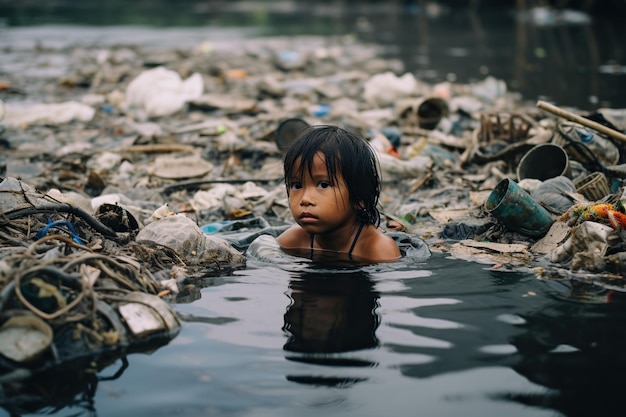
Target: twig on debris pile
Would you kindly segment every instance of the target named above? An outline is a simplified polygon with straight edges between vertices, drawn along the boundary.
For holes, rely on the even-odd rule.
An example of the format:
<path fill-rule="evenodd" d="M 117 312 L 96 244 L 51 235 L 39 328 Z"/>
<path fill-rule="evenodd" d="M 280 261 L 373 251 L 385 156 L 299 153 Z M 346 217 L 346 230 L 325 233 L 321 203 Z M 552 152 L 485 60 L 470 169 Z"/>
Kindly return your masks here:
<path fill-rule="evenodd" d="M 575 122 L 605 134 L 626 143 L 626 135 L 620 132 L 598 123 L 562 109 L 543 101 L 538 101 L 537 104 L 538 108 L 545 110 L 570 121 Z"/>
<path fill-rule="evenodd" d="M 60 240 L 75 248 L 84 250 L 90 252 L 94 252 L 90 248 L 83 245 L 80 245 L 76 243 L 70 238 L 66 236 L 58 234 L 48 235 L 41 238 L 30 244 L 28 248 L 27 253 L 31 254 L 35 252 L 35 248 L 42 243 L 51 240 Z"/>
<path fill-rule="evenodd" d="M 480 125 L 472 131 L 470 143 L 468 145 L 460 156 L 459 159 L 460 166 L 463 166 L 469 162 L 473 157 L 479 145 L 480 129 L 481 131 Z"/>
<path fill-rule="evenodd" d="M 119 149 L 119 151 L 123 151 L 141 153 L 156 153 L 179 152 L 191 152 L 196 149 L 193 145 L 179 144 L 148 144 L 146 145 L 134 145 L 127 147 Z"/>
<path fill-rule="evenodd" d="M 19 239 L 13 237 L 6 233 L 4 233 L 1 229 L 0 231 L 0 239 L 16 247 L 28 247 L 28 244 Z"/>
<path fill-rule="evenodd" d="M 154 294 L 158 293 L 158 287 L 155 282 L 147 277 L 137 268 L 119 258 L 109 255 L 91 253 L 67 262 L 63 269 L 68 272 L 77 265 L 91 265 L 98 269 L 122 288 L 132 291 L 139 291 L 148 292 Z"/>
<path fill-rule="evenodd" d="M 409 192 L 409 194 L 413 194 L 414 193 L 431 179 L 433 175 L 433 171 L 429 169 L 422 178 L 418 180 L 418 182 L 413 185 Z"/>
<path fill-rule="evenodd" d="M 229 179 L 224 179 L 196 180 L 181 182 L 165 186 L 161 190 L 161 195 L 168 195 L 177 191 L 199 188 L 205 185 L 222 183 L 233 184 L 239 184 L 248 182 L 267 183 L 282 181 L 282 178 L 264 179 L 256 179 L 252 178 L 240 179 Z"/>
<path fill-rule="evenodd" d="M 94 229 L 105 237 L 119 243 L 119 239 L 115 231 L 100 222 L 94 217 L 79 207 L 68 204 L 60 203 L 62 204 L 52 204 L 43 206 L 22 208 L 7 212 L 4 213 L 5 217 L 11 220 L 27 216 L 32 214 L 49 213 L 55 213 L 60 212 L 69 213 L 78 216 Z"/>

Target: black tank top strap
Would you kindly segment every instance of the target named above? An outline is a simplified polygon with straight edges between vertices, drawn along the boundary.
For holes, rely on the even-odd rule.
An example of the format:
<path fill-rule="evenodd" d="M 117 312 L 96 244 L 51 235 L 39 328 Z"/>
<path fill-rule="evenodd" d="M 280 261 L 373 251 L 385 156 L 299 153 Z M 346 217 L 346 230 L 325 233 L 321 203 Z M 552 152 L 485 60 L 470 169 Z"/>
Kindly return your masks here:
<path fill-rule="evenodd" d="M 352 252 L 355 247 L 358 240 L 362 231 L 364 224 L 365 223 L 361 223 L 352 243 L 349 249 L 348 254 L 349 259 L 352 261 Z M 315 235 L 314 234 L 310 234 L 310 254 L 311 258 L 313 258 L 314 250 L 314 239 Z"/>
<path fill-rule="evenodd" d="M 365 223 L 361 223 L 353 241 L 350 248 L 349 247 L 348 256 L 351 261 L 352 261 L 352 252 L 359 238 L 363 228 L 364 224 Z"/>

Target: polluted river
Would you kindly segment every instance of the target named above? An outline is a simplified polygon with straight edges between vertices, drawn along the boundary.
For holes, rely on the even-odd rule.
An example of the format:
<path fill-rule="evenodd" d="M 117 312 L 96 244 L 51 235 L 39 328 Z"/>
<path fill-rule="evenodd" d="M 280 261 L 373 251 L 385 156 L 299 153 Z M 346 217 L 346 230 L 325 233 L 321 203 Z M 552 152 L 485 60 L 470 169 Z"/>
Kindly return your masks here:
<path fill-rule="evenodd" d="M 233 28 L 33 26 L 0 28 L 0 263 L 0 412 L 7 415 L 198 416 L 438 415 L 578 416 L 610 412 L 621 403 L 622 352 L 626 346 L 626 231 L 626 103 L 603 90 L 588 92 L 577 103 L 555 100 L 553 92 L 528 97 L 511 86 L 524 87 L 479 66 L 476 76 L 429 77 L 426 70 L 361 33 L 262 35 L 250 28 Z M 292 224 L 281 159 L 292 142 L 309 126 L 337 125 L 358 134 L 375 150 L 381 174 L 380 229 L 397 242 L 403 257 L 393 262 L 336 265 L 283 253 L 275 239 Z M 446 11 L 432 7 L 406 11 L 427 21 Z M 536 14 L 518 15 L 518 22 L 541 24 Z M 580 26 L 587 14 L 558 15 Z M 366 31 L 366 14 L 355 18 L 357 30 Z M 611 60 L 611 71 L 624 71 Z"/>

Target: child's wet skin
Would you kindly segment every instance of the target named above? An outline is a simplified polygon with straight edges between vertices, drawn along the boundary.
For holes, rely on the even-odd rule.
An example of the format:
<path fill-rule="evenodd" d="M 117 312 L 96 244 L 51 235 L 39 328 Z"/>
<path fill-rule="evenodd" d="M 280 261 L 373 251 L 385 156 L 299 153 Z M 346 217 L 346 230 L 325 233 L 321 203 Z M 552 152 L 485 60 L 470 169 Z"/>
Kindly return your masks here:
<path fill-rule="evenodd" d="M 349 193 L 340 173 L 335 180 L 329 178 L 324 156 L 320 151 L 314 159 L 311 172 L 305 171 L 301 181 L 294 181 L 289 183 L 289 201 L 290 209 L 296 222 L 307 232 L 313 234 L 336 232 L 352 234 L 352 229 L 357 228 L 356 214 L 354 210 L 349 204 Z"/>
<path fill-rule="evenodd" d="M 313 126 L 308 129 L 294 142 L 285 155 L 285 176 L 290 209 L 296 224 L 279 236 L 277 240 L 283 249 L 310 248 L 311 256 L 314 250 L 334 251 L 347 254 L 350 260 L 353 254 L 357 257 L 373 261 L 384 261 L 397 259 L 401 254 L 394 241 L 377 228 L 380 221 L 380 214 L 377 207 L 380 189 L 380 180 L 375 153 L 365 140 L 352 133 L 333 126 Z"/>

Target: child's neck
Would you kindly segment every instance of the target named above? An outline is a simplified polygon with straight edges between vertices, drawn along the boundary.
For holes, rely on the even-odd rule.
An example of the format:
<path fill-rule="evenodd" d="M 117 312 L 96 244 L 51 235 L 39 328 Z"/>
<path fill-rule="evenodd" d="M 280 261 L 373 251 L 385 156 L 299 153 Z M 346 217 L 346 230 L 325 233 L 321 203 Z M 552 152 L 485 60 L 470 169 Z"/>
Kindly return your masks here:
<path fill-rule="evenodd" d="M 340 252 L 348 252 L 355 239 L 357 233 L 362 224 L 359 220 L 354 220 L 356 221 L 345 225 L 340 228 L 327 233 L 319 234 L 314 234 L 314 247 L 318 247 L 325 250 L 330 250 Z"/>

